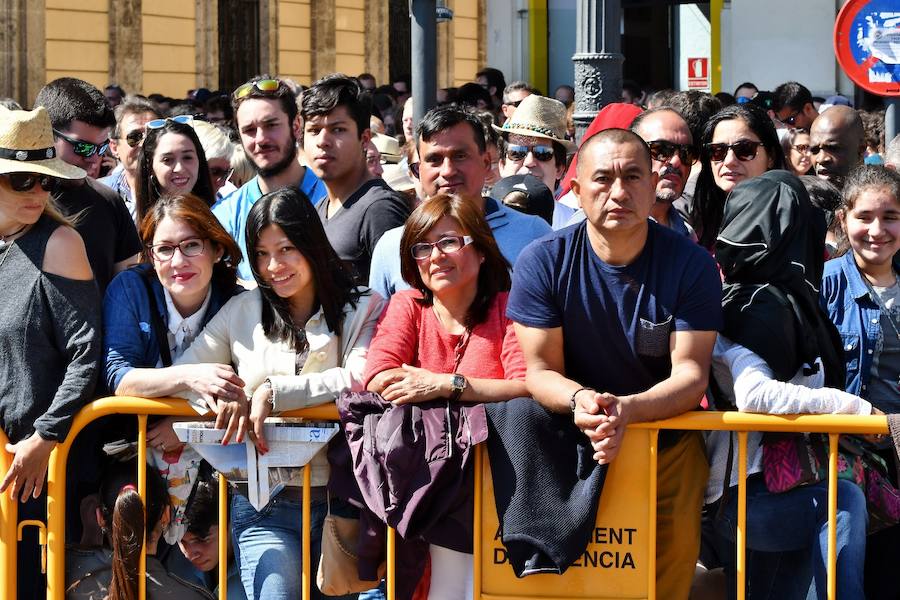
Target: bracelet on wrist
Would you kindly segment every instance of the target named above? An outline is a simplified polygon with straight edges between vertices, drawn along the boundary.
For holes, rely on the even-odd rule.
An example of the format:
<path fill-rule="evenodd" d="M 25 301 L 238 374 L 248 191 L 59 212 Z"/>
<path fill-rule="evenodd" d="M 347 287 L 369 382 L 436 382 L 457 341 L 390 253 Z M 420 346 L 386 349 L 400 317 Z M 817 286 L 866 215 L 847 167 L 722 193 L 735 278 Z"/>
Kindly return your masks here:
<path fill-rule="evenodd" d="M 588 391 L 595 392 L 594 388 L 586 387 L 581 387 L 574 392 L 570 397 L 569 402 L 569 406 L 572 413 L 574 414 L 577 408 L 576 399 L 577 394 L 583 391 Z"/>

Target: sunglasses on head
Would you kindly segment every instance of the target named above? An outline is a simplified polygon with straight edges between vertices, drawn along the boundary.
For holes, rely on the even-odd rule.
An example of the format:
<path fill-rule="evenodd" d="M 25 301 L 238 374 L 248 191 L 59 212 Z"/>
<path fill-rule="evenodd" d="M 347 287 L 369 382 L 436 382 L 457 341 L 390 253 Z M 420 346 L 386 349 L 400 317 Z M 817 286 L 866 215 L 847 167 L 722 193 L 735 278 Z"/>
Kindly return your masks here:
<path fill-rule="evenodd" d="M 277 91 L 280 86 L 280 81 L 272 79 L 259 80 L 261 81 L 249 82 L 242 85 L 236 89 L 233 95 L 235 99 L 242 99 L 252 92 L 254 89 L 265 94 L 271 94 Z"/>
<path fill-rule="evenodd" d="M 554 158 L 553 146 L 543 145 L 538 145 L 530 146 L 515 144 L 508 144 L 506 150 L 506 155 L 508 160 L 515 162 L 523 161 L 527 156 L 530 151 L 533 154 L 534 158 L 540 162 L 548 162 Z"/>
<path fill-rule="evenodd" d="M 757 155 L 759 147 L 763 145 L 762 142 L 747 140 L 741 140 L 732 144 L 718 143 L 709 143 L 704 146 L 706 152 L 712 162 L 722 162 L 726 157 L 729 149 L 733 151 L 734 155 L 741 161 L 752 161 Z"/>
<path fill-rule="evenodd" d="M 193 126 L 194 119 L 192 115 L 178 115 L 178 116 L 156 119 L 147 122 L 145 127 L 148 129 L 159 129 L 164 127 L 167 122 L 171 122 Z"/>
<path fill-rule="evenodd" d="M 36 184 L 40 184 L 41 188 L 45 191 L 49 192 L 54 190 L 57 181 L 55 177 L 41 174 L 22 172 L 17 172 L 4 174 L 8 180 L 12 189 L 17 192 L 26 192 L 32 190 Z"/>
<path fill-rule="evenodd" d="M 664 140 L 656 140 L 648 142 L 648 145 L 652 159 L 661 162 L 669 162 L 677 152 L 682 163 L 689 165 L 694 163 L 697 159 L 695 150 L 692 145 L 682 144 L 677 144 Z"/>
<path fill-rule="evenodd" d="M 101 156 L 105 154 L 109 147 L 109 139 L 99 144 L 75 139 L 70 137 L 55 129 L 53 129 L 55 136 L 65 141 L 73 147 L 73 152 L 77 155 L 84 158 L 89 158 L 96 154 Z"/>

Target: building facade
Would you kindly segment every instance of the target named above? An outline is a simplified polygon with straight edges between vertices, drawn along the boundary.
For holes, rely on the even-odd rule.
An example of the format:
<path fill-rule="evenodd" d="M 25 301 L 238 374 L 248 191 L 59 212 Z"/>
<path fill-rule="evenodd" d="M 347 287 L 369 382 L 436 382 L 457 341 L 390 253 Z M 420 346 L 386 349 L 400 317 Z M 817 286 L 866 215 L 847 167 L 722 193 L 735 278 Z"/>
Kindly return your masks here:
<path fill-rule="evenodd" d="M 194 88 L 231 89 L 257 73 L 271 73 L 308 85 L 325 74 L 340 71 L 354 76 L 366 71 L 374 74 L 380 84 L 409 74 L 410 54 L 408 0 L 78 0 L 0 0 L 0 93 L 30 107 L 38 90 L 47 82 L 61 76 L 79 77 L 101 88 L 114 82 L 130 93 L 157 93 L 180 98 Z M 471 81 L 478 69 L 486 65 L 486 0 L 447 0 L 446 5 L 454 11 L 454 19 L 438 26 L 438 85 L 445 88 Z"/>

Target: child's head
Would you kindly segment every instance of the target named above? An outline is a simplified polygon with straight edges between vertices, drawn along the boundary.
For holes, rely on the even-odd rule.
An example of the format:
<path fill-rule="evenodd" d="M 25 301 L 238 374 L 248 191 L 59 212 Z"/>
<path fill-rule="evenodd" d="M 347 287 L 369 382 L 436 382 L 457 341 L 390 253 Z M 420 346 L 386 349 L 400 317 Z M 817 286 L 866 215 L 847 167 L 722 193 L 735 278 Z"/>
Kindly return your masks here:
<path fill-rule="evenodd" d="M 145 535 L 149 547 L 155 545 L 167 524 L 169 498 L 165 483 L 153 468 L 146 469 L 147 498 L 146 521 L 144 515 L 144 506 L 137 488 L 137 462 L 133 461 L 112 464 L 105 472 L 100 488 L 101 506 L 98 510 L 98 523 L 110 532 L 109 536 L 113 552 L 113 571 L 108 600 L 123 600 L 136 597 L 138 565 Z"/>
<path fill-rule="evenodd" d="M 184 520 L 187 528 L 179 543 L 182 553 L 199 571 L 208 572 L 214 569 L 218 564 L 219 557 L 218 552 L 219 529 L 218 524 L 218 493 L 216 481 L 211 478 L 201 478 L 196 481 L 195 487 L 185 509 Z"/>
<path fill-rule="evenodd" d="M 895 254 L 900 248 L 900 174 L 894 171 L 878 165 L 862 165 L 850 173 L 843 188 L 843 201 L 837 214 L 847 239 L 848 248 L 853 252 L 860 267 L 885 265 L 891 262 Z"/>

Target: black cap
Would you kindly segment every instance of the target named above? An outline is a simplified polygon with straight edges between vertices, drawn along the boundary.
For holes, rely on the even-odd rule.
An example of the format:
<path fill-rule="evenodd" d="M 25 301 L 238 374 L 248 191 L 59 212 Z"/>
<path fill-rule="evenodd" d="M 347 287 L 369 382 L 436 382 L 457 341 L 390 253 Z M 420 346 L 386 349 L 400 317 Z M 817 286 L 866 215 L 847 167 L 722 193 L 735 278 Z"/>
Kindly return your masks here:
<path fill-rule="evenodd" d="M 536 215 L 551 223 L 555 206 L 555 201 L 552 191 L 539 179 L 530 174 L 509 176 L 498 181 L 492 188 L 491 196 L 501 202 L 517 210 L 526 214 Z M 505 198 L 514 192 L 524 194 L 524 200 L 507 203 Z"/>

